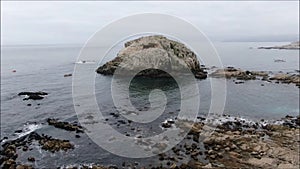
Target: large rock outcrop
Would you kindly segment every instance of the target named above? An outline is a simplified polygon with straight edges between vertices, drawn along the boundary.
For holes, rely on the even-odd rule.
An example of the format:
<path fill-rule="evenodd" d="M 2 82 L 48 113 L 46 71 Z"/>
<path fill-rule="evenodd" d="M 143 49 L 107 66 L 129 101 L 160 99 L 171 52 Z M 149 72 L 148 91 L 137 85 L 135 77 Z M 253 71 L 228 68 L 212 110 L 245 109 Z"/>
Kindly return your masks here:
<path fill-rule="evenodd" d="M 166 37 L 158 35 L 143 37 L 125 43 L 125 47 L 119 52 L 116 58 L 106 63 L 98 68 L 95 72 L 105 75 L 113 75 L 122 62 L 122 71 L 117 71 L 126 74 L 126 72 L 131 72 L 135 69 L 143 70 L 138 73 L 137 76 L 156 77 L 166 77 L 170 75 L 164 72 L 172 72 L 179 73 L 185 70 L 189 69 L 193 73 L 196 78 L 203 79 L 207 78 L 207 73 L 200 66 L 200 64 L 196 56 L 196 54 L 189 49 L 183 44 L 166 38 Z M 187 67 L 183 66 L 186 65 Z"/>

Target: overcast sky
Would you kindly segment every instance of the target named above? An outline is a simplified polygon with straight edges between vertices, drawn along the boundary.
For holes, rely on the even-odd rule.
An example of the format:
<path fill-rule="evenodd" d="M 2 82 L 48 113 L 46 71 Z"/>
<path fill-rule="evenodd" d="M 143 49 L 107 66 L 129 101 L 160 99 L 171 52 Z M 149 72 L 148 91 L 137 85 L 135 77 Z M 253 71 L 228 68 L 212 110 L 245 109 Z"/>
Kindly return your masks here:
<path fill-rule="evenodd" d="M 87 41 L 90 36 L 107 24 L 117 19 L 134 14 L 147 12 L 162 13 L 177 16 L 190 22 L 196 26 L 206 34 L 211 39 L 217 41 L 293 41 L 298 40 L 299 30 L 299 1 L 281 2 L 259 2 L 255 1 L 249 2 L 224 2 L 220 1 L 210 2 L 160 2 L 156 1 L 152 2 L 69 2 L 50 2 L 46 1 L 34 2 L 15 2 L 1 1 L 1 37 L 2 45 L 29 44 L 81 44 Z"/>

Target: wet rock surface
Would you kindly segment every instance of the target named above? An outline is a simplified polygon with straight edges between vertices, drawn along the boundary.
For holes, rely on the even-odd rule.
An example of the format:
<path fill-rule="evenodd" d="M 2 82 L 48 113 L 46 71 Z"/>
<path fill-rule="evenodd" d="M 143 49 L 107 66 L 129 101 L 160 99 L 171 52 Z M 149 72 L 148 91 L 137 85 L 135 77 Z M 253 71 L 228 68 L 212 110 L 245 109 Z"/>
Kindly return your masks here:
<path fill-rule="evenodd" d="M 282 119 L 281 124 L 246 124 L 241 121 L 229 122 L 219 125 L 216 131 L 211 136 L 204 139 L 203 142 L 207 150 L 207 153 L 210 163 L 216 163 L 227 168 L 279 168 L 284 165 L 288 165 L 292 168 L 299 168 L 299 134 L 299 126 L 297 121 L 300 117 L 288 119 L 286 118 Z M 286 123 L 291 125 L 282 125 Z"/>
<path fill-rule="evenodd" d="M 102 165 L 100 161 L 93 164 L 77 164 L 65 166 L 56 166 L 63 168 L 98 168 L 102 169 L 111 168 L 161 168 L 180 169 L 189 168 L 193 169 L 200 168 L 275 168 L 299 168 L 299 159 L 300 123 L 300 116 L 296 117 L 288 115 L 280 120 L 269 122 L 264 120 L 258 121 L 252 121 L 240 118 L 227 116 L 216 118 L 208 119 L 204 117 L 198 117 L 195 123 L 186 120 L 172 119 L 168 119 L 161 124 L 161 127 L 167 130 L 175 127 L 190 129 L 184 140 L 168 151 L 153 158 L 153 163 L 145 165 L 142 161 L 138 162 L 130 162 L 125 160 L 121 165 Z M 21 164 L 17 161 L 18 156 L 17 149 L 21 149 L 24 151 L 31 151 L 30 144 L 36 143 L 40 146 L 42 150 L 54 153 L 61 151 L 65 151 L 76 148 L 70 141 L 53 138 L 49 135 L 39 134 L 35 132 L 31 133 L 17 139 L 4 142 L 1 149 L 1 168 L 20 167 L 31 168 L 33 166 Z M 205 126 L 211 124 L 216 127 L 214 132 L 204 137 L 203 133 Z M 69 126 L 71 124 L 53 119 L 47 119 L 50 126 L 56 124 Z M 33 156 L 29 156 L 27 159 L 29 163 L 34 163 L 37 159 Z M 128 121 L 124 122 L 117 119 L 115 120 L 122 125 L 127 125 L 133 123 Z M 156 144 L 157 148 L 164 148 L 166 143 Z M 65 131 L 77 131 L 72 128 Z M 64 130 L 65 128 L 57 127 Z M 113 115 L 110 116 L 115 119 Z"/>
<path fill-rule="evenodd" d="M 53 138 L 50 136 L 42 134 L 42 135 L 39 134 L 35 132 L 32 132 L 29 134 L 16 139 L 7 141 L 5 142 L 1 145 L 0 157 L 0 166 L 3 168 L 11 169 L 12 168 L 33 168 L 32 166 L 24 165 L 19 163 L 15 163 L 18 156 L 17 151 L 17 149 L 21 149 L 25 152 L 26 150 L 27 152 L 31 144 L 37 143 L 43 150 L 48 151 L 53 153 L 57 152 L 61 150 L 66 151 L 74 148 L 74 146 L 70 141 Z M 29 156 L 28 161 L 32 162 L 36 161 L 34 157 L 30 157 Z"/>
<path fill-rule="evenodd" d="M 262 71 L 253 71 L 245 70 L 247 71 L 237 68 L 232 67 L 228 67 L 224 69 L 219 69 L 211 73 L 209 76 L 215 78 L 227 78 L 229 79 L 234 78 L 240 81 L 235 81 L 235 84 L 241 84 L 245 82 L 243 81 L 250 80 L 259 80 L 271 82 L 279 83 L 279 82 L 287 84 L 291 83 L 296 85 L 296 86 L 300 87 L 300 77 L 299 72 L 291 73 L 282 73 L 273 74 L 272 72 Z"/>
<path fill-rule="evenodd" d="M 298 74 L 286 74 L 280 73 L 282 74 L 277 74 L 270 78 L 270 80 L 274 80 L 278 81 L 282 83 L 292 83 L 299 87 L 300 87 L 300 75 Z"/>
<path fill-rule="evenodd" d="M 68 77 L 72 76 L 71 72 L 70 74 L 65 74 L 64 77 Z"/>
<path fill-rule="evenodd" d="M 17 95 L 22 96 L 27 96 L 22 100 L 31 100 L 29 99 L 34 100 L 39 100 L 43 99 L 45 95 L 49 95 L 47 94 L 49 93 L 43 92 L 39 91 L 41 92 L 21 92 Z"/>
<path fill-rule="evenodd" d="M 192 72 L 196 78 L 203 79 L 207 78 L 207 73 L 200 65 L 195 53 L 193 52 L 184 45 L 178 42 L 170 40 L 165 37 L 156 35 L 152 36 L 142 37 L 125 43 L 125 48 L 120 51 L 115 59 L 106 63 L 98 68 L 95 72 L 105 75 L 111 75 L 115 73 L 115 71 L 120 65 L 122 62 L 122 71 L 117 72 L 123 75 L 129 74 L 135 69 L 141 68 L 143 69 L 148 68 L 150 64 L 152 67 L 148 69 L 142 71 L 137 74 L 137 76 L 154 77 L 169 77 L 169 74 L 163 72 L 182 73 L 188 68 Z M 187 67 L 184 66 L 182 65 L 186 65 Z M 124 65 L 124 61 L 126 62 Z"/>
<path fill-rule="evenodd" d="M 224 69 L 219 69 L 209 75 L 212 77 L 221 78 L 221 77 L 226 78 L 235 78 L 239 80 L 253 80 L 257 79 L 257 76 L 264 77 L 268 77 L 268 74 L 266 72 L 260 71 L 262 72 L 256 71 L 246 71 L 236 68 L 232 67 L 228 67 Z"/>
<path fill-rule="evenodd" d="M 81 126 L 77 124 L 76 123 L 72 124 L 68 122 L 58 121 L 60 120 L 54 119 L 49 119 L 51 118 L 47 119 L 47 122 L 48 124 L 57 128 L 63 129 L 69 131 L 76 131 L 78 133 L 82 133 L 84 132 L 82 126 Z"/>

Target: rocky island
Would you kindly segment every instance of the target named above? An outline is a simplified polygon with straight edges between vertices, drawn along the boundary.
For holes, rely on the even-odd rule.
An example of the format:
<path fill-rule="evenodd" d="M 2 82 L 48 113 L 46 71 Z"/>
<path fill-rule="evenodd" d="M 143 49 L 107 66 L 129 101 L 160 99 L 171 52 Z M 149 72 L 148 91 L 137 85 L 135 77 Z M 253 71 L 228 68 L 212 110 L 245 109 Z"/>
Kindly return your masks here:
<path fill-rule="evenodd" d="M 97 73 L 105 75 L 113 75 L 122 62 L 126 61 L 125 66 L 122 67 L 122 73 L 126 74 L 126 72 L 132 71 L 136 68 L 148 68 L 150 64 L 151 69 L 146 69 L 138 73 L 137 76 L 154 77 L 165 77 L 170 76 L 166 72 L 171 72 L 181 73 L 183 69 L 183 65 L 186 65 L 194 75 L 196 78 L 203 79 L 207 78 L 207 73 L 202 69 L 195 53 L 189 49 L 183 44 L 169 39 L 163 36 L 157 35 L 153 35 L 139 38 L 125 43 L 125 47 L 118 53 L 116 58 L 110 61 L 99 67 L 96 71 Z"/>
<path fill-rule="evenodd" d="M 279 82 L 283 83 L 288 84 L 292 83 L 299 87 L 300 87 L 300 76 L 298 72 L 294 73 L 281 73 L 271 74 L 266 71 L 254 71 L 244 70 L 237 68 L 231 67 L 232 66 L 223 69 L 219 69 L 209 74 L 210 77 L 215 78 L 225 78 L 229 79 L 234 78 L 238 80 L 259 80 L 266 81 L 270 82 L 275 81 L 275 83 L 279 83 Z M 238 83 L 242 83 L 240 82 L 236 82 L 236 84 Z"/>
<path fill-rule="evenodd" d="M 260 47 L 257 49 L 300 49 L 300 41 L 296 42 L 294 42 L 289 44 L 280 46 L 266 47 Z"/>

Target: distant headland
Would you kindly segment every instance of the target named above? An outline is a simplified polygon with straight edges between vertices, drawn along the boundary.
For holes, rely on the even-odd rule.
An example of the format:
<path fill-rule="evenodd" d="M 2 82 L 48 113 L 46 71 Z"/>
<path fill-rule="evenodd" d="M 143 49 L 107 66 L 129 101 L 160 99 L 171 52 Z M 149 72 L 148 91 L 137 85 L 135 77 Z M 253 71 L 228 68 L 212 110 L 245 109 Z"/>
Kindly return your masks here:
<path fill-rule="evenodd" d="M 280 46 L 266 47 L 258 47 L 258 49 L 291 49 L 289 50 L 294 49 L 299 50 L 300 48 L 300 41 L 296 42 L 294 42 L 289 44 Z"/>

